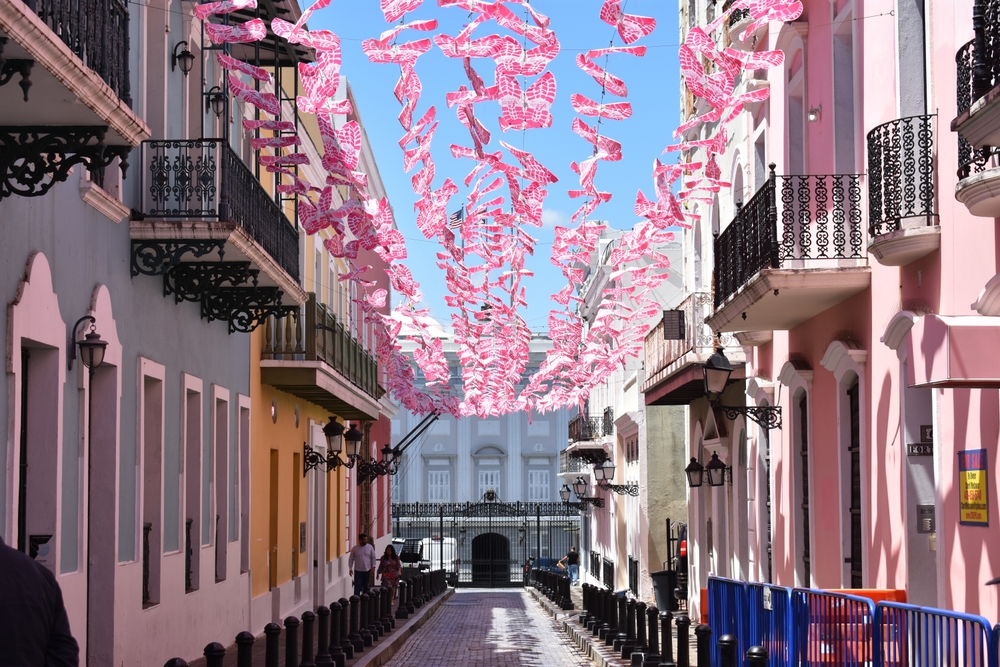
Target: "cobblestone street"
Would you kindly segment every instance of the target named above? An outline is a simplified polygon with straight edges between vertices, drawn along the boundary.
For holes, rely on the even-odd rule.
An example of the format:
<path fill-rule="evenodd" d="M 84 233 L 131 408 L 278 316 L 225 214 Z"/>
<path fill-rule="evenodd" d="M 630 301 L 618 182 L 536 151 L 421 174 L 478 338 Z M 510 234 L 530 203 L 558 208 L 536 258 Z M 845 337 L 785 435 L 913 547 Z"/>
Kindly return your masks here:
<path fill-rule="evenodd" d="M 423 667 L 467 666 L 490 667 L 591 667 L 591 661 L 580 652 L 525 590 L 461 589 L 446 601 L 430 620 L 409 640 L 387 665 L 391 667 L 410 667 L 416 665 Z"/>

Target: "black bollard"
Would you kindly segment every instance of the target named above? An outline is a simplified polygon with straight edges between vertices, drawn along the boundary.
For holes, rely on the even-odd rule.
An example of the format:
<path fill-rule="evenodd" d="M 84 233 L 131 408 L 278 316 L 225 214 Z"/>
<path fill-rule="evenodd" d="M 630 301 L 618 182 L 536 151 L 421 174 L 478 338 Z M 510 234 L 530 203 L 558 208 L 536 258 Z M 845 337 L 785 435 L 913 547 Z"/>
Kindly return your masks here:
<path fill-rule="evenodd" d="M 677 667 L 690 667 L 689 642 L 689 632 L 691 621 L 687 615 L 681 614 L 676 619 L 675 623 L 677 630 Z"/>
<path fill-rule="evenodd" d="M 216 642 L 212 642 L 205 647 L 204 651 L 204 655 L 206 659 L 206 667 L 223 667 L 223 663 L 226 653 L 226 648 L 220 643 Z"/>
<path fill-rule="evenodd" d="M 318 645 L 316 657 L 316 667 L 332 667 L 334 664 L 330 656 L 329 649 L 329 623 L 330 611 L 328 607 L 322 605 L 316 610 L 317 620 L 317 629 Z"/>
<path fill-rule="evenodd" d="M 280 658 L 280 643 L 281 626 L 276 623 L 271 622 L 264 626 L 265 642 L 265 667 L 278 667 Z"/>
<path fill-rule="evenodd" d="M 672 615 L 669 610 L 659 612 L 658 616 L 661 624 L 661 648 L 660 652 L 661 658 L 661 665 L 673 664 Z"/>
<path fill-rule="evenodd" d="M 188 663 L 184 660 L 180 658 L 172 658 L 165 663 L 164 667 L 188 667 Z"/>
<path fill-rule="evenodd" d="M 746 656 L 748 667 L 766 667 L 768 660 L 768 653 L 766 649 L 760 646 L 755 646 L 748 649 Z"/>
<path fill-rule="evenodd" d="M 298 627 L 300 623 L 299 619 L 293 616 L 289 616 L 284 621 L 286 637 L 285 667 L 299 667 L 298 658 Z"/>
<path fill-rule="evenodd" d="M 353 659 L 354 651 L 353 644 L 350 638 L 350 601 L 346 598 L 342 598 L 338 601 L 341 607 L 341 646 L 346 659 Z"/>
<path fill-rule="evenodd" d="M 395 626 L 395 621 L 393 617 L 391 605 L 392 601 L 392 589 L 387 586 L 383 586 L 381 595 L 382 609 L 381 621 L 383 626 L 384 634 L 390 633 Z"/>
<path fill-rule="evenodd" d="M 641 652 L 645 651 L 647 647 L 646 628 L 646 604 L 640 601 L 635 603 L 635 621 L 636 643 L 636 650 Z"/>
<path fill-rule="evenodd" d="M 732 635 L 727 634 L 722 636 L 718 640 L 718 644 L 720 652 L 720 667 L 737 667 L 738 645 L 738 641 L 736 637 Z"/>
<path fill-rule="evenodd" d="M 618 622 L 617 626 L 618 632 L 611 641 L 606 641 L 607 644 L 612 646 L 615 653 L 620 652 L 622 646 L 628 638 L 627 609 L 627 599 L 623 596 L 617 597 Z"/>
<path fill-rule="evenodd" d="M 366 647 L 372 646 L 372 635 L 368 627 L 369 607 L 369 595 L 363 591 L 359 597 L 359 636 L 362 641 L 362 650 Z"/>
<path fill-rule="evenodd" d="M 380 638 L 382 634 L 381 626 L 378 622 L 379 594 L 378 589 L 370 589 L 368 593 L 369 597 L 368 610 L 368 628 L 374 642 Z"/>
<path fill-rule="evenodd" d="M 712 652 L 711 649 L 711 641 L 712 629 L 706 624 L 699 624 L 695 629 L 696 640 L 697 644 L 697 663 L 699 667 L 711 667 Z"/>
<path fill-rule="evenodd" d="M 406 581 L 400 581 L 398 587 L 399 600 L 395 614 L 395 619 L 406 619 L 409 615 L 406 609 L 405 599 L 406 591 L 408 585 Z"/>
<path fill-rule="evenodd" d="M 235 641 L 237 645 L 237 667 L 253 667 L 253 647 L 255 640 L 254 635 L 247 631 L 242 631 L 236 636 Z"/>
<path fill-rule="evenodd" d="M 346 658 L 342 644 L 342 606 L 339 602 L 335 601 L 330 604 L 331 620 L 330 644 L 329 649 L 331 658 L 337 667 L 344 667 Z"/>
<path fill-rule="evenodd" d="M 360 634 L 360 625 L 361 601 L 359 597 L 352 595 L 350 598 L 350 631 L 349 638 L 355 653 L 363 652 L 365 644 Z"/>
<path fill-rule="evenodd" d="M 408 614 L 414 614 L 416 608 L 413 602 L 415 591 L 415 578 L 411 578 L 407 583 L 406 600 L 406 610 Z"/>
<path fill-rule="evenodd" d="M 631 661 L 631 654 L 635 647 L 636 643 L 636 628 L 635 599 L 628 599 L 626 606 L 625 639 L 622 643 L 620 649 L 621 659 Z"/>
<path fill-rule="evenodd" d="M 646 622 L 648 627 L 647 647 L 642 660 L 641 667 L 658 667 L 660 661 L 659 646 L 658 617 L 659 610 L 654 606 L 649 606 L 645 611 Z"/>
<path fill-rule="evenodd" d="M 301 619 L 302 627 L 302 655 L 300 663 L 300 667 L 315 667 L 314 650 L 314 631 L 315 615 L 312 611 L 308 611 L 303 612 Z"/>

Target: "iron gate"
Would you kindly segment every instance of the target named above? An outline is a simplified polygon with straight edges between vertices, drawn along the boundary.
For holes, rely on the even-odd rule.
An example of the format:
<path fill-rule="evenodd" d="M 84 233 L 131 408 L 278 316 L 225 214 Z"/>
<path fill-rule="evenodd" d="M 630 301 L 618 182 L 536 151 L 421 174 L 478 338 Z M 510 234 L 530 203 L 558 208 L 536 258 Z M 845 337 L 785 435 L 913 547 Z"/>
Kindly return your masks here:
<path fill-rule="evenodd" d="M 419 550 L 421 563 L 432 569 L 442 568 L 446 571 L 452 584 L 467 587 L 512 587 L 525 585 L 526 567 L 556 568 L 556 562 L 574 546 L 579 550 L 580 517 L 577 510 L 559 503 L 502 502 L 488 499 L 489 493 L 481 503 L 393 503 L 394 538 L 407 540 L 408 548 Z"/>

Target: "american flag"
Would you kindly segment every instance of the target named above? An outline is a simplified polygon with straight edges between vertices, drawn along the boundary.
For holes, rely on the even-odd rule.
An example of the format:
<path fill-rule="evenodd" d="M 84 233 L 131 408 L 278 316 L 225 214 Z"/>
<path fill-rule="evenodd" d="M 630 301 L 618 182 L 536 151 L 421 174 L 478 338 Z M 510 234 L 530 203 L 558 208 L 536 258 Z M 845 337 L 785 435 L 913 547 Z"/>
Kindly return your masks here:
<path fill-rule="evenodd" d="M 455 212 L 450 215 L 448 223 L 448 227 L 452 229 L 457 229 L 461 227 L 463 223 L 465 216 L 465 211 L 464 206 Z"/>

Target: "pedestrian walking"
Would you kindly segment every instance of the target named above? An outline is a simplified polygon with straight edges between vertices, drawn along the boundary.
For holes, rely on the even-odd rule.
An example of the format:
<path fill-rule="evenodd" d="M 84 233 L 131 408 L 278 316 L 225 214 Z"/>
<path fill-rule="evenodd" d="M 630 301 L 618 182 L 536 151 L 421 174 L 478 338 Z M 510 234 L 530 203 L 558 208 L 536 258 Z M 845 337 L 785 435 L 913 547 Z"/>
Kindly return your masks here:
<path fill-rule="evenodd" d="M 392 599 L 395 598 L 396 591 L 401 575 L 401 560 L 397 555 L 394 546 L 390 544 L 386 546 L 384 553 L 380 560 L 377 571 L 381 578 L 382 585 L 390 587 L 392 592 Z"/>
<path fill-rule="evenodd" d="M 374 578 L 377 556 L 373 546 L 369 542 L 369 535 L 360 532 L 357 544 L 351 549 L 349 557 L 349 576 L 354 576 L 354 595 L 358 596 L 368 591 Z"/>
<path fill-rule="evenodd" d="M 0 537 L 0 626 L 3 630 L 3 637 L 0 641 L 0 667 L 44 666 L 49 667 L 77 667 L 79 663 L 79 647 L 71 632 L 60 588 L 54 576 L 48 569 L 25 554 L 6 545 Z"/>
<path fill-rule="evenodd" d="M 578 583 L 579 573 L 579 553 L 577 552 L 575 547 L 570 547 L 570 551 L 558 562 L 567 566 L 568 573 L 574 585 Z"/>

